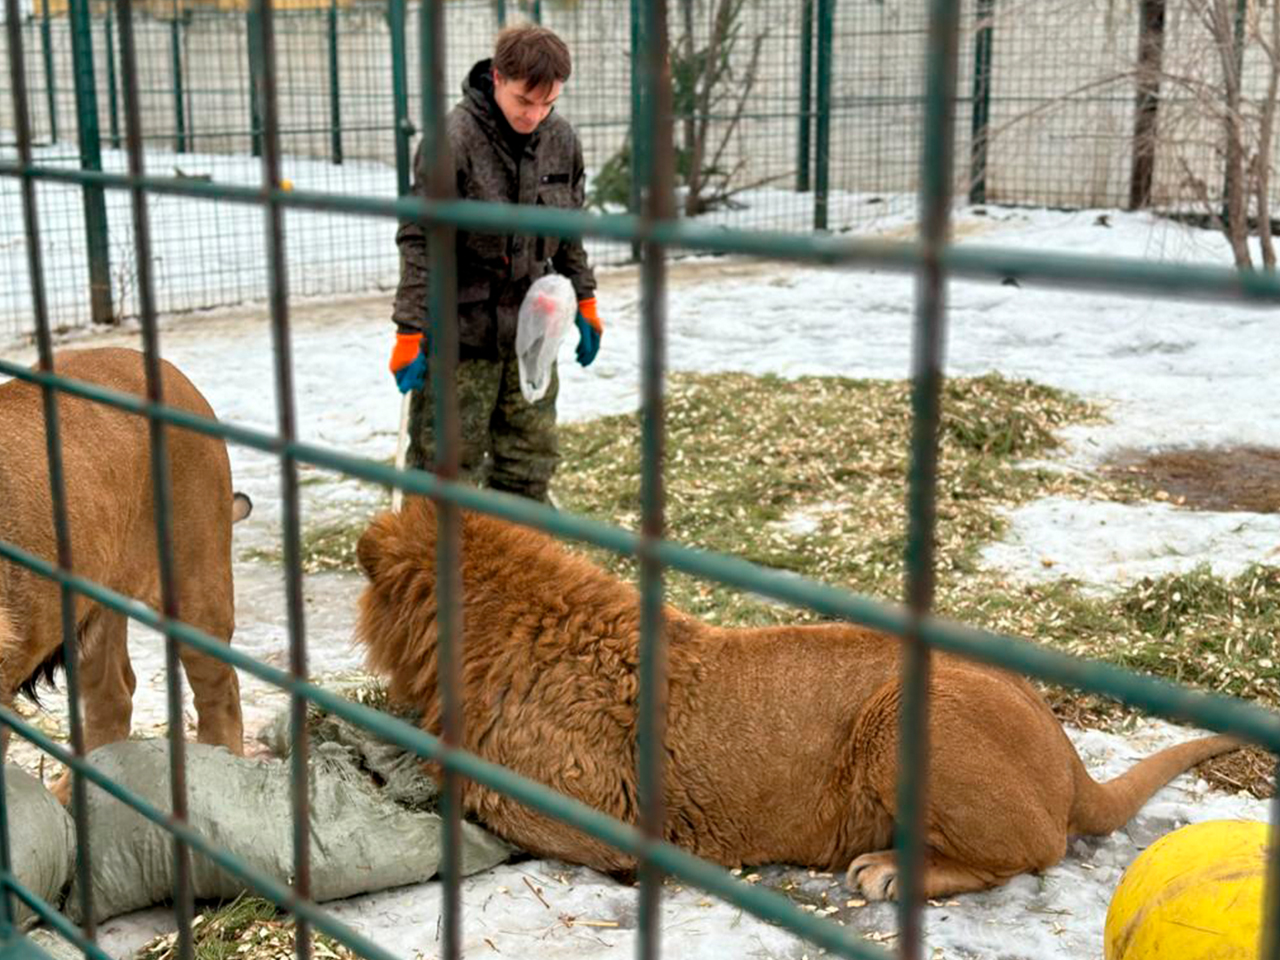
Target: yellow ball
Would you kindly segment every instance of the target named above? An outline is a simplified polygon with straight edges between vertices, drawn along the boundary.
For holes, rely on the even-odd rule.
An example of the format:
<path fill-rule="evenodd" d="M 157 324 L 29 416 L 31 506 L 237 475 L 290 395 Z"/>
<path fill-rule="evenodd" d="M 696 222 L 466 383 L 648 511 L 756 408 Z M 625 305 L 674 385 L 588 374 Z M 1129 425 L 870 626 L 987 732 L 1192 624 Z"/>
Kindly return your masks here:
<path fill-rule="evenodd" d="M 290 191 L 293 189 L 293 185 L 292 181 L 286 178 L 282 178 L 280 182 L 280 186 L 282 190 L 286 191 Z"/>
<path fill-rule="evenodd" d="M 1105 923 L 1105 958 L 1111 960 L 1258 960 L 1268 853 L 1268 823 L 1217 819 L 1187 826 L 1166 835 L 1148 848 L 1127 868 L 1112 898 Z"/>

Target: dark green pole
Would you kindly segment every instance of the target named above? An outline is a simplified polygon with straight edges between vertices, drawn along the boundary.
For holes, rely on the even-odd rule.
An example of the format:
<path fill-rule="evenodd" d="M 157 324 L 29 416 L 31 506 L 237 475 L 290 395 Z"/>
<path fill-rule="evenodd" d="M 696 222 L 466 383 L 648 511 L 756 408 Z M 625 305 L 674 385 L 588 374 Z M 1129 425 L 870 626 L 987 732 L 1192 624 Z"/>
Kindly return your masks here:
<path fill-rule="evenodd" d="M 406 55 L 406 19 L 405 0 L 388 0 L 388 20 L 392 59 L 392 78 L 395 133 L 395 149 L 398 191 L 398 196 L 407 196 L 411 191 L 411 173 L 410 142 L 414 129 L 408 115 L 408 101 Z"/>
<path fill-rule="evenodd" d="M 58 131 L 56 93 L 56 75 L 53 56 L 49 7 L 49 0 L 42 0 L 42 12 L 40 26 L 43 66 L 44 64 L 46 94 L 50 128 L 50 140 L 55 143 L 58 139 Z"/>
<path fill-rule="evenodd" d="M 532 7 L 532 18 L 534 23 L 541 24 L 542 22 L 542 7 L 541 0 L 533 0 Z"/>
<path fill-rule="evenodd" d="M 629 212 L 638 215 L 643 207 L 643 182 L 636 172 L 648 168 L 647 153 L 648 142 L 638 123 L 645 110 L 645 99 L 640 62 L 644 49 L 645 34 L 641 0 L 630 0 L 631 32 L 630 80 L 631 88 L 631 111 L 629 133 L 631 151 L 630 176 L 630 197 Z M 632 242 L 632 258 L 639 261 L 641 253 L 641 245 L 637 242 Z"/>
<path fill-rule="evenodd" d="M 830 150 L 832 65 L 833 28 L 835 0 L 818 0 L 817 103 L 815 158 L 815 185 L 814 230 L 826 230 L 828 226 L 828 206 Z"/>
<path fill-rule="evenodd" d="M 505 0 L 494 0 L 494 8 L 495 16 L 499 30 L 506 25 L 506 5 Z"/>
<path fill-rule="evenodd" d="M 109 123 L 112 149 L 121 149 L 122 144 L 120 131 L 114 44 L 114 4 L 108 3 L 104 20 L 106 71 L 107 75 L 108 93 Z"/>
<path fill-rule="evenodd" d="M 799 121 L 797 145 L 797 173 L 796 192 L 808 192 L 810 188 L 811 144 L 812 135 L 813 37 L 814 19 L 813 0 L 802 0 L 801 12 Z"/>
<path fill-rule="evenodd" d="M 986 203 L 986 185 L 990 105 L 991 67 L 993 31 L 994 0 L 977 0 L 976 27 L 974 41 L 974 64 L 971 111 L 971 165 L 969 202 L 973 204 Z"/>
<path fill-rule="evenodd" d="M 70 0 L 71 31 L 78 138 L 81 169 L 101 173 L 101 146 L 94 73 L 91 26 L 87 0 Z M 110 282 L 108 227 L 104 188 L 87 184 L 82 189 L 84 203 L 90 287 L 91 316 L 94 323 L 113 323 Z"/>
<path fill-rule="evenodd" d="M 251 156 L 262 157 L 262 126 L 258 71 L 261 57 L 255 53 L 255 48 L 260 42 L 260 33 L 258 23 L 259 14 L 255 3 L 250 2 L 246 12 L 246 21 L 249 76 L 249 96 L 251 139 Z"/>
<path fill-rule="evenodd" d="M 340 165 L 343 161 L 341 126 L 339 55 L 338 42 L 339 38 L 337 0 L 330 0 L 328 15 L 329 63 L 329 89 L 332 162 Z"/>
<path fill-rule="evenodd" d="M 172 15 L 170 25 L 172 87 L 174 96 L 175 152 L 184 153 L 187 149 L 185 103 L 181 49 L 182 49 L 182 35 L 181 12 L 177 0 L 172 4 Z"/>

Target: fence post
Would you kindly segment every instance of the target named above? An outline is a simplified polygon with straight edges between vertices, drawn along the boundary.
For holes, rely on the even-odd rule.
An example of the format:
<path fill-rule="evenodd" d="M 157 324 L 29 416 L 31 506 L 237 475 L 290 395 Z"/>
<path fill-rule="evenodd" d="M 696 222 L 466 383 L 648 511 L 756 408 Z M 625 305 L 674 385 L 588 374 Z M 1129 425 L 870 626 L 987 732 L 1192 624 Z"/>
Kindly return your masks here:
<path fill-rule="evenodd" d="M 109 124 L 112 149 L 121 150 L 116 72 L 115 67 L 113 13 L 114 3 L 108 3 L 104 20 L 106 71 L 108 91 Z"/>
<path fill-rule="evenodd" d="M 332 163 L 342 165 L 343 159 L 341 126 L 338 21 L 337 0 L 330 0 L 328 13 L 329 67 L 329 87 Z"/>
<path fill-rule="evenodd" d="M 796 192 L 808 192 L 810 187 L 811 146 L 812 132 L 812 94 L 813 78 L 812 74 L 814 17 L 813 0 L 802 0 L 800 31 L 800 80 L 799 119 L 797 145 L 797 171 Z"/>
<path fill-rule="evenodd" d="M 828 226 L 828 208 L 830 149 L 833 25 L 835 0 L 818 0 L 817 10 L 818 22 L 817 79 L 817 111 L 815 157 L 815 183 L 814 230 L 826 230 Z"/>
<path fill-rule="evenodd" d="M 40 27 L 47 104 L 50 126 L 50 139 L 52 143 L 58 141 L 57 105 L 56 100 L 56 73 L 53 54 L 49 7 L 49 0 L 42 0 L 42 11 Z"/>
<path fill-rule="evenodd" d="M 977 0 L 977 19 L 974 43 L 974 65 L 971 112 L 971 160 L 969 202 L 974 205 L 986 203 L 986 179 L 987 173 L 993 31 L 994 0 Z"/>
<path fill-rule="evenodd" d="M 1142 0 L 1140 11 L 1136 104 L 1129 204 L 1129 209 L 1136 210 L 1146 207 L 1150 201 L 1155 161 L 1155 138 L 1157 126 L 1160 80 L 1164 44 L 1165 0 Z"/>
<path fill-rule="evenodd" d="M 630 0 L 631 34 L 630 80 L 631 92 L 631 108 L 629 136 L 631 141 L 630 190 L 629 212 L 639 216 L 643 207 L 643 186 L 637 172 L 647 168 L 646 152 L 649 144 L 642 136 L 636 119 L 644 115 L 645 96 L 640 67 L 640 59 L 643 54 L 645 39 L 641 5 L 642 0 Z M 641 244 L 633 240 L 632 247 L 632 259 L 638 262 L 641 257 Z"/>
<path fill-rule="evenodd" d="M 70 8 L 74 87 L 77 113 L 77 127 L 81 170 L 102 171 L 100 133 L 94 74 L 91 26 L 87 0 L 71 0 Z M 108 226 L 104 188 L 98 185 L 83 185 L 82 190 L 84 205 L 90 287 L 91 318 L 94 323 L 113 323 L 110 281 Z"/>
<path fill-rule="evenodd" d="M 398 196 L 407 196 L 411 191 L 411 175 L 410 140 L 414 132 L 408 113 L 408 91 L 406 60 L 406 13 L 405 0 L 388 0 L 388 22 L 391 46 L 396 168 L 397 172 Z"/>
<path fill-rule="evenodd" d="M 532 21 L 537 24 L 542 24 L 542 9 L 541 0 L 532 0 Z"/>
<path fill-rule="evenodd" d="M 171 8 L 172 14 L 170 26 L 171 56 L 171 67 L 174 101 L 175 143 L 175 153 L 185 153 L 187 148 L 186 124 L 181 49 L 182 42 L 181 31 L 181 12 L 178 0 L 174 0 Z"/>
<path fill-rule="evenodd" d="M 262 128 L 261 107 L 258 95 L 259 83 L 258 72 L 259 56 L 255 54 L 254 49 L 259 42 L 260 32 L 258 22 L 259 14 L 254 3 L 249 1 L 246 12 L 246 33 L 247 39 L 246 50 L 248 54 L 249 96 L 251 141 L 251 156 L 262 157 Z"/>
<path fill-rule="evenodd" d="M 506 23 L 506 5 L 505 0 L 493 0 L 494 4 L 494 11 L 497 23 L 499 29 L 505 27 Z"/>

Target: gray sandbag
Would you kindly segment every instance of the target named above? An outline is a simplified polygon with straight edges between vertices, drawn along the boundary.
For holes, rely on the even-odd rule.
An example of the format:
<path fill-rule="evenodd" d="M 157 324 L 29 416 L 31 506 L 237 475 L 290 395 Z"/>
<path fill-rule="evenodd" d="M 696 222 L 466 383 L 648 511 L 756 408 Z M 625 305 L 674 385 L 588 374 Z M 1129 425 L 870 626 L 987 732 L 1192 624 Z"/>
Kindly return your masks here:
<path fill-rule="evenodd" d="M 75 830 L 72 818 L 44 785 L 16 765 L 5 764 L 5 799 L 13 869 L 17 880 L 47 902 L 57 907 L 63 890 L 71 880 L 76 858 Z M 32 921 L 35 915 L 25 904 L 15 898 L 18 928 Z"/>
<path fill-rule="evenodd" d="M 46 928 L 33 929 L 27 936 L 29 940 L 41 949 L 52 960 L 84 960 L 84 953 L 70 942 L 54 931 Z"/>
<path fill-rule="evenodd" d="M 344 748 L 320 744 L 313 750 L 310 774 L 312 897 L 319 902 L 431 879 L 437 871 L 440 855 L 440 816 L 409 810 L 387 799 L 351 762 Z M 187 744 L 188 820 L 205 838 L 282 883 L 293 875 L 290 767 L 286 761 L 238 758 L 221 747 Z M 95 786 L 88 791 L 94 914 L 100 920 L 171 899 L 173 891 L 172 836 Z M 127 741 L 104 746 L 90 755 L 90 761 L 114 780 L 163 811 L 170 810 L 169 765 L 166 741 Z M 231 899 L 249 887 L 202 855 L 192 853 L 192 886 L 197 899 Z M 464 823 L 463 873 L 486 869 L 509 858 L 513 848 L 482 831 Z M 79 921 L 78 893 L 74 883 L 67 900 L 68 915 Z"/>

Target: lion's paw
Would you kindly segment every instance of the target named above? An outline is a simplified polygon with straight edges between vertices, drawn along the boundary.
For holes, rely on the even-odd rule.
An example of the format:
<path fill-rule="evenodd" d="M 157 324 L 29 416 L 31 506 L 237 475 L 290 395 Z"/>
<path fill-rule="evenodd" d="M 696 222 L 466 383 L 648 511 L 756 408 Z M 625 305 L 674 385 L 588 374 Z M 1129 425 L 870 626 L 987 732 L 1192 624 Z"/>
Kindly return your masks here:
<path fill-rule="evenodd" d="M 859 856 L 850 865 L 846 874 L 846 884 L 850 889 L 859 890 L 870 901 L 895 900 L 897 892 L 897 869 L 894 851 L 880 851 Z"/>

